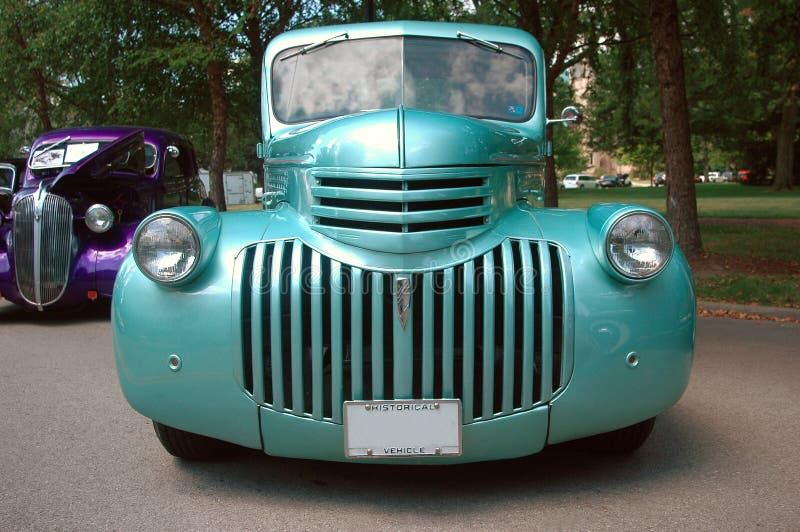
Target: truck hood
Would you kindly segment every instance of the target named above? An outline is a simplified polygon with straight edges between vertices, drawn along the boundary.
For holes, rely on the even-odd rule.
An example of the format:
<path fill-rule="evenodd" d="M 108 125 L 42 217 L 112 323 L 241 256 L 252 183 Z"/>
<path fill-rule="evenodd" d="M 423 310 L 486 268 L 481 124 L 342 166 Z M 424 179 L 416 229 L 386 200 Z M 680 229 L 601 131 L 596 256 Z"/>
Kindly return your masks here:
<path fill-rule="evenodd" d="M 398 107 L 394 109 L 365 112 L 316 123 L 283 133 L 273 138 L 269 144 L 266 155 L 270 159 L 300 159 L 312 161 L 315 166 L 332 167 L 413 168 L 451 166 L 506 164 L 510 162 L 531 162 L 543 160 L 539 142 L 513 127 L 473 118 Z"/>

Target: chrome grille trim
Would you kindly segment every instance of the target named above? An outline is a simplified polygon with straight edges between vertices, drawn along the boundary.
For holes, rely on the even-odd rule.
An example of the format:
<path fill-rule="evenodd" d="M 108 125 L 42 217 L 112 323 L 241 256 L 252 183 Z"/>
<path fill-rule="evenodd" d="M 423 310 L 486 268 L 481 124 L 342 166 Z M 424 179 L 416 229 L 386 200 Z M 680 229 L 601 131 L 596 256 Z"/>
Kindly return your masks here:
<path fill-rule="evenodd" d="M 17 285 L 20 293 L 27 302 L 41 308 L 60 299 L 66 288 L 70 271 L 73 236 L 73 214 L 69 202 L 63 198 L 40 189 L 37 193 L 22 198 L 14 204 L 13 211 L 14 221 L 13 242 Z"/>
<path fill-rule="evenodd" d="M 493 190 L 489 182 L 490 171 L 484 168 L 442 169 L 375 169 L 371 171 L 355 170 L 350 171 L 318 168 L 311 171 L 315 182 L 311 189 L 314 202 L 310 210 L 315 227 L 380 231 L 392 233 L 410 233 L 459 228 L 480 228 L 488 222 L 493 212 L 492 199 Z"/>
<path fill-rule="evenodd" d="M 571 372 L 572 327 L 571 278 L 568 255 L 557 245 L 540 241 L 507 239 L 487 253 L 451 267 L 432 271 L 386 272 L 343 264 L 316 251 L 297 239 L 261 242 L 244 249 L 237 261 L 237 283 L 241 283 L 241 299 L 234 304 L 242 321 L 243 385 L 259 404 L 276 411 L 341 424 L 343 400 L 461 398 L 464 423 L 484 421 L 528 410 L 546 403 L 565 386 Z M 410 316 L 404 328 L 399 320 L 395 292 L 400 278 L 411 282 Z"/>

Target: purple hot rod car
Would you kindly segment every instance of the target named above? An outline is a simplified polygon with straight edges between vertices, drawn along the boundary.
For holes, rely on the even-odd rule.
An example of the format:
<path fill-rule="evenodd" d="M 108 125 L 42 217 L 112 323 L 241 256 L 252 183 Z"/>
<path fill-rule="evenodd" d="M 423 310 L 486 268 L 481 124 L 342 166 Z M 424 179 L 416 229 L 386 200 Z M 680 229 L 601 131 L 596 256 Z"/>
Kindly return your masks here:
<path fill-rule="evenodd" d="M 185 137 L 166 130 L 120 126 L 64 129 L 49 132 L 38 138 L 32 146 L 24 175 L 17 177 L 16 191 L 3 192 L 7 206 L 3 211 L 0 227 L 0 294 L 7 300 L 31 309 L 43 310 L 78 306 L 87 301 L 110 297 L 119 266 L 130 248 L 133 234 L 140 221 L 155 210 L 172 206 L 208 204 L 205 190 L 198 178 L 198 170 L 192 145 Z"/>

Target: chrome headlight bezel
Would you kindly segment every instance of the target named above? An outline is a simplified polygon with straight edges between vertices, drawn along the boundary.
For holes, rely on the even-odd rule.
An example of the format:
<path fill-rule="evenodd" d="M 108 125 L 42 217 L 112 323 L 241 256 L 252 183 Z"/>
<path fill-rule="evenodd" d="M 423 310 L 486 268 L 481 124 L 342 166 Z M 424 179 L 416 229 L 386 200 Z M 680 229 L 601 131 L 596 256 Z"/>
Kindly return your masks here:
<path fill-rule="evenodd" d="M 675 251 L 674 237 L 668 224 L 664 219 L 654 213 L 641 210 L 633 210 L 616 217 L 607 227 L 604 239 L 605 257 L 614 272 L 626 280 L 635 281 L 645 281 L 653 278 L 663 271 L 669 263 Z"/>
<path fill-rule="evenodd" d="M 138 268 L 145 276 L 158 283 L 167 285 L 177 283 L 187 278 L 195 271 L 199 264 L 202 256 L 201 241 L 193 225 L 179 216 L 169 213 L 159 213 L 143 222 L 136 231 L 133 241 L 133 256 Z M 170 241 L 161 237 L 160 242 L 163 247 L 156 246 L 155 253 L 174 252 L 181 253 L 191 249 L 189 259 L 173 258 L 174 263 L 189 262 L 178 274 L 170 275 L 160 274 L 152 268 L 152 261 L 157 261 L 157 258 L 147 259 L 146 254 L 146 246 L 152 244 L 143 240 L 147 238 L 159 238 L 150 235 L 150 230 L 156 230 L 155 224 L 172 224 L 173 237 Z M 169 246 L 170 242 L 181 242 L 185 245 L 177 245 Z M 175 235 L 175 231 L 184 233 Z M 161 231 L 170 231 L 162 228 Z"/>
<path fill-rule="evenodd" d="M 114 226 L 115 220 L 114 212 L 107 206 L 103 204 L 98 203 L 90 206 L 86 211 L 84 217 L 84 221 L 87 228 L 92 232 L 100 234 L 107 232 Z"/>

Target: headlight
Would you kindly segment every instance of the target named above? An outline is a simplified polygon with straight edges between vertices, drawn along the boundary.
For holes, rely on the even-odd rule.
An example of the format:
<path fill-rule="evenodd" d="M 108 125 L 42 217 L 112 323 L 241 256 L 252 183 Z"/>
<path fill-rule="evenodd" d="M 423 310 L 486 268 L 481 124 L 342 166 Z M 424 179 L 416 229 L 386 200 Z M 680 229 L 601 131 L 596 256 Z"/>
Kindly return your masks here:
<path fill-rule="evenodd" d="M 133 246 L 134 258 L 138 266 L 145 275 L 158 282 L 167 283 L 178 281 L 188 276 L 197 265 L 200 255 L 200 246 L 198 237 L 194 230 L 188 223 L 173 215 L 161 215 L 153 218 L 143 224 L 138 230 L 135 237 Z"/>
<path fill-rule="evenodd" d="M 85 222 L 87 227 L 92 231 L 96 233 L 103 233 L 109 230 L 113 225 L 115 219 L 114 214 L 110 208 L 102 204 L 94 204 L 88 208 L 85 214 Z"/>
<path fill-rule="evenodd" d="M 672 256 L 674 244 L 670 230 L 661 219 L 651 214 L 642 212 L 635 212 L 623 216 L 613 224 L 606 239 L 606 252 L 610 263 L 620 274 L 632 279 L 647 279 L 659 273 L 667 264 Z"/>

